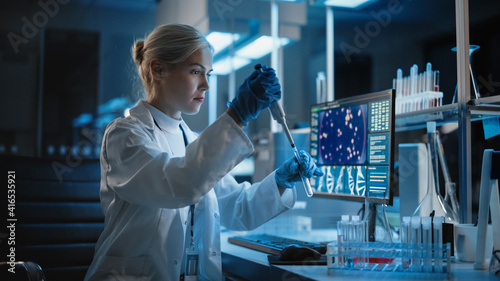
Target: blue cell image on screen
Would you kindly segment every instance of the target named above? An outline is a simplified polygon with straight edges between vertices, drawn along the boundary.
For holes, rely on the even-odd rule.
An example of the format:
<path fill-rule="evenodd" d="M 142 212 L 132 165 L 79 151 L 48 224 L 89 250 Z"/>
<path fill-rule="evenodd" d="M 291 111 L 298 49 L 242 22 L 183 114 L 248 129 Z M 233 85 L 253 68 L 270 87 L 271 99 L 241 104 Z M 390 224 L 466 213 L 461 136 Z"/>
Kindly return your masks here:
<path fill-rule="evenodd" d="M 346 165 L 360 165 L 365 163 L 366 159 L 366 145 L 367 131 L 366 126 L 367 104 L 338 108 L 319 112 L 318 135 L 318 164 L 323 165 L 335 165 L 339 164 Z"/>

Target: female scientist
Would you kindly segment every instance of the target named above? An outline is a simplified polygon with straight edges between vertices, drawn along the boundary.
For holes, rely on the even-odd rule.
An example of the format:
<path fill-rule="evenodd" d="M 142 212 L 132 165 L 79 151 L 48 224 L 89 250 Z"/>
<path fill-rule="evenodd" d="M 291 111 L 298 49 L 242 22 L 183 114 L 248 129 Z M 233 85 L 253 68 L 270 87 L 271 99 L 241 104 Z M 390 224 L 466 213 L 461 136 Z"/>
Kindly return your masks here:
<path fill-rule="evenodd" d="M 322 174 L 306 152 L 301 151 L 301 165 L 290 159 L 259 183 L 238 183 L 229 173 L 235 166 L 252 153 L 253 145 L 241 127 L 257 117 L 260 111 L 281 98 L 280 86 L 273 69 L 263 66 L 261 71 L 257 69 L 244 81 L 226 112 L 198 136 L 192 132 L 182 119 L 182 114 L 195 114 L 199 111 L 209 87 L 207 79 L 212 68 L 212 47 L 201 33 L 190 26 L 175 24 L 159 26 L 143 41 L 137 41 L 132 50 L 147 96 L 145 101 L 139 100 L 127 117 L 116 119 L 108 125 L 103 138 L 101 157 L 101 203 L 105 218 L 105 228 L 97 243 L 94 259 L 84 280 L 176 280 L 194 274 L 201 280 L 222 280 L 220 236 L 220 226 L 236 230 L 247 230 L 255 228 L 292 207 L 296 199 L 294 182 L 300 180 L 299 169 L 309 177 Z"/>

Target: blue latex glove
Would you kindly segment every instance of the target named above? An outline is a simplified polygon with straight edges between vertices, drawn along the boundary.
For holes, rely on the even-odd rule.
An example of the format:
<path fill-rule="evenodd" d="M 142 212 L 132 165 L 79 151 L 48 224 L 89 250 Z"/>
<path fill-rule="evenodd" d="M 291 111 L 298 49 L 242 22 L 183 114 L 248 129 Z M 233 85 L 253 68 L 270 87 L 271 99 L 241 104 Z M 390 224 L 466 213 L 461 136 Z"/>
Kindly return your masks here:
<path fill-rule="evenodd" d="M 304 150 L 299 151 L 300 161 L 300 166 L 297 162 L 296 158 L 294 157 L 288 160 L 279 167 L 276 171 L 275 175 L 275 179 L 278 185 L 285 188 L 293 188 L 296 182 L 301 180 L 301 175 L 298 173 L 302 172 L 305 177 L 310 178 L 313 176 L 323 176 L 324 174 L 322 170 L 316 166 L 310 155 Z"/>
<path fill-rule="evenodd" d="M 261 110 L 269 107 L 271 103 L 278 101 L 281 97 L 281 88 L 274 69 L 258 64 L 254 68 L 256 69 L 241 85 L 236 96 L 231 103 L 228 104 L 231 109 L 236 113 L 244 125 L 246 126 L 250 120 L 256 119 Z M 260 70 L 262 67 L 262 73 Z"/>

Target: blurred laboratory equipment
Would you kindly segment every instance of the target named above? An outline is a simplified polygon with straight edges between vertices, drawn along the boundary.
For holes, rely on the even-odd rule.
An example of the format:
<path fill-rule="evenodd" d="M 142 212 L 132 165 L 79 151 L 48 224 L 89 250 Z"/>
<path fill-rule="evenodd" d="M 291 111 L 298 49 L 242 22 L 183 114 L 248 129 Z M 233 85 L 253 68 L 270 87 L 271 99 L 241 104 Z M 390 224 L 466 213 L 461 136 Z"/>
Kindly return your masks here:
<path fill-rule="evenodd" d="M 342 244 L 348 241 L 347 231 L 347 227 L 350 219 L 349 215 L 341 215 L 341 220 L 337 222 L 337 242 L 338 244 Z M 339 267 L 343 267 L 345 264 L 345 259 L 342 254 L 343 250 L 342 248 L 339 248 L 338 251 L 339 254 L 337 260 L 336 258 L 336 263 L 337 261 Z"/>
<path fill-rule="evenodd" d="M 368 237 L 369 241 L 376 242 L 382 242 L 391 243 L 393 240 L 389 222 L 387 218 L 386 211 L 386 205 L 369 202 L 369 200 L 365 200 L 365 207 L 363 219 L 364 220 L 368 221 Z"/>
<path fill-rule="evenodd" d="M 433 241 L 432 220 L 433 218 L 429 216 L 430 217 L 423 217 L 422 220 L 422 237 L 423 251 L 422 255 L 423 265 L 423 271 L 426 272 L 432 272 L 432 258 L 433 260 L 432 251 Z"/>
<path fill-rule="evenodd" d="M 398 69 L 396 78 L 393 79 L 393 87 L 396 91 L 396 114 L 400 114 L 417 111 L 430 108 L 442 106 L 443 93 L 439 91 L 439 70 L 432 70 L 432 65 L 429 61 L 426 65 L 426 69 L 423 73 L 418 73 L 418 67 L 415 63 L 410 69 L 410 75 L 403 77 L 403 73 L 402 69 Z"/>
<path fill-rule="evenodd" d="M 472 68 L 472 53 L 476 50 L 480 48 L 480 46 L 476 45 L 470 45 L 469 48 L 469 67 L 472 84 L 474 94 L 476 99 L 481 98 L 481 97 L 477 83 L 477 82 L 473 73 Z M 455 89 L 454 95 L 453 98 L 452 103 L 456 103 L 457 101 L 458 84 Z M 457 47 L 453 47 L 451 50 L 455 52 L 457 51 Z"/>
<path fill-rule="evenodd" d="M 439 173 L 438 158 L 439 158 L 437 150 L 440 149 L 436 146 L 438 145 L 436 127 L 436 122 L 427 122 L 427 134 L 428 176 L 428 188 L 425 196 L 418 206 L 413 215 L 425 214 L 423 215 L 429 215 L 433 213 L 437 216 L 442 216 L 445 218 L 445 222 L 454 224 L 458 223 L 458 215 L 454 211 L 451 206 L 447 204 L 441 195 L 439 188 Z"/>
<path fill-rule="evenodd" d="M 490 261 L 489 270 L 492 275 L 500 275 L 500 203 L 499 186 L 498 182 L 500 178 L 500 151 L 494 151 L 491 149 L 486 149 L 483 154 L 482 171 L 481 175 L 480 196 L 477 232 L 477 242 L 474 269 L 484 269 L 487 267 L 485 259 L 487 240 L 487 232 L 489 212 L 491 212 L 491 216 L 493 236 L 493 252 Z"/>
<path fill-rule="evenodd" d="M 402 258 L 401 263 L 403 270 L 408 270 L 409 268 L 410 263 L 409 254 L 409 247 L 411 240 L 410 232 L 411 230 L 410 225 L 411 221 L 411 217 L 409 216 L 404 216 L 400 225 L 400 241 L 402 245 Z"/>
<path fill-rule="evenodd" d="M 466 262 L 475 262 L 475 258 L 477 246 L 478 242 L 479 242 L 477 234 L 478 229 L 477 225 L 471 224 L 456 224 L 454 227 L 454 239 L 456 247 L 455 256 L 459 261 Z M 493 253 L 492 225 L 488 225 L 486 232 L 486 244 L 485 253 Z"/>
<path fill-rule="evenodd" d="M 418 272 L 420 268 L 421 264 L 421 255 L 419 254 L 420 250 L 418 246 L 421 242 L 421 231 L 422 227 L 421 222 L 421 217 L 417 216 L 412 216 L 410 223 L 410 243 L 411 247 L 410 256 L 411 257 L 410 261 L 410 265 L 409 269 L 413 272 Z"/>
<path fill-rule="evenodd" d="M 436 150 L 438 154 L 445 183 L 445 193 L 444 202 L 449 205 L 452 209 L 458 216 L 459 212 L 459 206 L 456 194 L 456 183 L 452 182 L 450 176 L 448 166 L 444 154 L 444 148 L 442 144 L 441 139 L 439 132 L 436 132 L 436 145 L 437 149 Z"/>
<path fill-rule="evenodd" d="M 317 73 L 316 84 L 316 103 L 323 103 L 327 102 L 327 98 L 326 77 L 325 73 L 322 71 L 321 71 Z"/>

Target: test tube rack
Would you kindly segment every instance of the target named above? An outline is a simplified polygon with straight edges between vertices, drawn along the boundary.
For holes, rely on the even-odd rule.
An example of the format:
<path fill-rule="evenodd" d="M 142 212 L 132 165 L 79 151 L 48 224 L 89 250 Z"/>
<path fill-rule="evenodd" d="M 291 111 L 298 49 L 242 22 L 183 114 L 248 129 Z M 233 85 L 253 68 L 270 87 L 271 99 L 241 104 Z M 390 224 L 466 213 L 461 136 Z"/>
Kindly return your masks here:
<path fill-rule="evenodd" d="M 442 106 L 443 92 L 431 91 L 425 91 L 411 95 L 396 97 L 396 104 L 395 109 L 397 114 L 412 112 L 418 111 L 431 108 Z"/>
<path fill-rule="evenodd" d="M 347 270 L 411 273 L 417 273 L 432 274 L 433 276 L 440 275 L 449 280 L 451 277 L 451 243 L 439 245 L 429 244 L 418 244 L 371 242 L 351 242 L 339 244 L 332 242 L 327 245 L 327 266 L 328 274 L 332 274 L 331 271 L 340 269 Z M 343 262 L 339 262 L 342 258 Z"/>
<path fill-rule="evenodd" d="M 416 64 L 411 67 L 409 76 L 403 77 L 403 73 L 402 69 L 398 69 L 396 78 L 393 79 L 393 87 L 396 91 L 396 104 L 395 109 L 397 114 L 407 113 L 432 108 L 442 106 L 443 92 L 439 91 L 439 70 L 432 70 L 432 64 L 428 62 L 425 69 L 422 73 L 418 73 L 418 67 Z"/>

